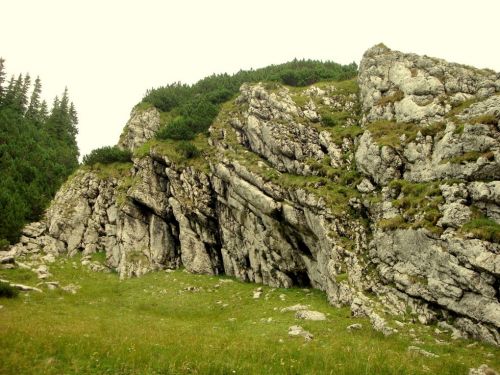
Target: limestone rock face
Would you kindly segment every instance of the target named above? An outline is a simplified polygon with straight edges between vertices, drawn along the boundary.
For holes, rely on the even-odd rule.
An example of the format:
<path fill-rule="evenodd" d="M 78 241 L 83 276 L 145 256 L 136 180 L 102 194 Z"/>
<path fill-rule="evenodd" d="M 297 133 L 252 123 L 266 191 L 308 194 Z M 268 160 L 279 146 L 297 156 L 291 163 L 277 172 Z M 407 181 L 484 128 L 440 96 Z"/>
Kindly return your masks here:
<path fill-rule="evenodd" d="M 145 110 L 138 108 L 134 108 L 131 113 L 131 117 L 127 123 L 124 130 L 121 135 L 118 144 L 119 147 L 133 151 L 142 144 L 153 137 L 160 127 L 160 113 L 155 107 L 151 107 Z"/>
<path fill-rule="evenodd" d="M 456 105 L 472 97 L 485 98 L 500 90 L 500 75 L 490 70 L 481 70 L 462 65 L 450 63 L 440 59 L 393 51 L 382 45 L 378 45 L 366 51 L 360 65 L 359 81 L 360 87 L 360 98 L 364 115 L 364 121 L 368 122 L 383 119 L 404 122 L 427 122 L 440 120 Z"/>
<path fill-rule="evenodd" d="M 278 287 L 304 286 L 324 290 L 331 305 L 350 307 L 354 316 L 368 316 L 374 328 L 385 335 L 396 334 L 388 315 L 404 321 L 409 316 L 423 323 L 452 321 L 457 334 L 500 345 L 500 251 L 497 226 L 500 222 L 500 74 L 446 62 L 438 59 L 397 52 L 380 45 L 367 50 L 360 65 L 357 88 L 353 81 L 337 85 L 329 82 L 298 89 L 260 83 L 242 85 L 239 95 L 211 126 L 206 152 L 195 160 L 176 162 L 153 147 L 145 156 L 136 157 L 125 172 L 110 173 L 100 169 L 81 168 L 60 190 L 41 221 L 25 226 L 19 243 L 0 256 L 10 266 L 16 266 L 15 258 L 21 254 L 47 257 L 105 252 L 107 266 L 118 271 L 121 277 L 139 276 L 149 271 L 184 266 L 188 272 L 204 274 L 227 274 L 242 280 Z M 154 135 L 161 123 L 158 109 L 136 107 L 119 141 L 120 147 L 134 151 Z"/>

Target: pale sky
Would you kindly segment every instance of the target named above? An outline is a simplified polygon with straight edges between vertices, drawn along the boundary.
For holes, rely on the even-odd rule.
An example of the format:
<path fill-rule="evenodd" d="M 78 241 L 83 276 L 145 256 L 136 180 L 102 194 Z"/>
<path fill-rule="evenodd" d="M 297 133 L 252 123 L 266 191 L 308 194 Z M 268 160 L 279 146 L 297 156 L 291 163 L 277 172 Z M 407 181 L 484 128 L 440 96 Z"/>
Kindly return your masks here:
<path fill-rule="evenodd" d="M 44 96 L 50 101 L 67 86 L 78 111 L 80 123 L 78 139 L 81 155 L 97 147 L 116 144 L 133 106 L 140 101 L 146 89 L 178 81 L 192 83 L 212 73 L 233 73 L 241 69 L 257 68 L 298 58 L 329 60 L 345 64 L 355 61 L 358 65 L 364 50 L 381 41 L 392 49 L 438 57 L 451 61 L 500 71 L 499 24 L 500 0 L 453 1 L 443 0 L 344 0 L 340 1 L 328 0 L 184 0 L 180 1 L 158 0 L 125 1 L 105 0 L 0 0 L 0 55 L 5 61 L 8 75 L 29 72 L 33 78 L 39 75 L 42 80 Z"/>

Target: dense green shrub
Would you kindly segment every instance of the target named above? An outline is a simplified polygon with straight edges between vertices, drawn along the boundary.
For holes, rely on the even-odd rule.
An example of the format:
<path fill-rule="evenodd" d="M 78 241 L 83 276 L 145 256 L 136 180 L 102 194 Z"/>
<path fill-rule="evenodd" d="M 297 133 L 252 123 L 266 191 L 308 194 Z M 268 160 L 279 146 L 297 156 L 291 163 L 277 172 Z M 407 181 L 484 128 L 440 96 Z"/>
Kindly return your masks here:
<path fill-rule="evenodd" d="M 157 132 L 156 137 L 159 139 L 190 140 L 193 139 L 195 134 L 191 126 L 191 122 L 183 116 L 178 116 L 168 123 Z"/>
<path fill-rule="evenodd" d="M 131 162 L 131 152 L 127 150 L 123 150 L 115 146 L 106 146 L 96 149 L 92 150 L 91 152 L 83 157 L 83 164 L 88 165 L 92 165 L 97 163 L 108 164 L 116 162 Z"/>
<path fill-rule="evenodd" d="M 1 297 L 10 298 L 14 298 L 18 296 L 19 292 L 16 288 L 12 287 L 10 284 L 3 282 L 0 281 L 0 299 Z"/>
<path fill-rule="evenodd" d="M 200 155 L 200 151 L 198 150 L 196 146 L 191 143 L 186 141 L 181 141 L 183 142 L 179 142 L 176 146 L 176 151 L 179 153 L 186 159 L 194 158 Z"/>
<path fill-rule="evenodd" d="M 240 86 L 246 82 L 277 82 L 293 86 L 303 86 L 312 84 L 321 80 L 343 80 L 353 78 L 357 73 L 357 65 L 353 63 L 348 65 L 342 65 L 332 62 L 325 62 L 310 60 L 294 60 L 287 63 L 254 70 L 240 71 L 233 75 L 223 74 L 209 76 L 190 86 L 178 83 L 148 90 L 142 101 L 151 104 L 162 111 L 171 113 L 179 116 L 168 122 L 157 134 L 157 138 L 164 139 L 190 140 L 198 133 L 206 132 L 218 113 L 220 105 L 238 93 Z"/>

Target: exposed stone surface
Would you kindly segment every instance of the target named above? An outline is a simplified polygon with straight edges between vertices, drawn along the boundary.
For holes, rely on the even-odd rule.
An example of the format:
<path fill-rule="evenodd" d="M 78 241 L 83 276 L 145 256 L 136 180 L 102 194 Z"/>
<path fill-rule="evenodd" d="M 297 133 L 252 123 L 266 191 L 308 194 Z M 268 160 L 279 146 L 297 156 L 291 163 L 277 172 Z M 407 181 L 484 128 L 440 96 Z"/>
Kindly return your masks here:
<path fill-rule="evenodd" d="M 289 336 L 296 337 L 302 337 L 306 340 L 304 341 L 309 341 L 313 339 L 314 337 L 311 333 L 305 330 L 300 326 L 290 326 L 288 332 Z"/>
<path fill-rule="evenodd" d="M 498 372 L 491 368 L 487 365 L 485 364 L 483 364 L 476 369 L 474 368 L 470 369 L 468 374 L 471 375 L 498 375 Z"/>
<path fill-rule="evenodd" d="M 296 304 L 296 305 L 291 306 L 284 308 L 283 308 L 279 311 L 284 312 L 290 312 L 290 311 L 294 312 L 302 310 L 307 310 L 309 307 L 309 305 Z"/>
<path fill-rule="evenodd" d="M 471 337 L 499 345 L 500 311 L 500 244 L 464 229 L 464 225 L 476 218 L 500 223 L 500 95 L 500 76 L 496 73 L 448 63 L 441 60 L 396 52 L 379 45 L 366 52 L 359 69 L 359 100 L 354 92 L 343 93 L 333 85 L 314 86 L 294 91 L 279 85 L 271 89 L 264 84 L 244 84 L 231 110 L 212 125 L 205 168 L 177 164 L 152 148 L 148 155 L 135 159 L 128 171 L 114 174 L 86 168 L 77 172 L 59 191 L 42 221 L 25 226 L 20 242 L 0 255 L 0 263 L 31 269 L 43 277 L 50 275 L 48 265 L 59 255 L 106 253 L 106 268 L 86 256 L 81 263 L 93 271 L 117 270 L 121 277 L 139 276 L 149 271 L 184 266 L 188 272 L 226 275 L 275 287 L 312 287 L 324 290 L 331 305 L 350 306 L 353 316 L 368 316 L 373 327 L 385 335 L 397 333 L 387 317 L 410 313 L 421 323 L 451 320 L 455 323 L 447 329 L 456 337 Z M 118 145 L 133 151 L 150 138 L 160 126 L 159 113 L 155 108 L 139 109 L 134 109 Z M 396 142 L 381 141 L 379 135 L 356 125 L 360 116 L 363 127 L 382 119 L 393 121 Z M 327 130 L 321 126 L 325 109 L 345 116 L 345 122 Z M 300 305 L 281 309 L 297 312 L 297 317 L 325 315 L 308 311 L 308 306 Z M 310 339 L 313 335 L 294 325 L 288 334 Z M 340 127 L 363 132 L 358 136 L 337 136 Z M 22 255 L 38 259 L 36 263 L 16 261 Z M 75 294 L 78 286 L 65 286 L 65 290 Z M 254 297 L 265 299 L 261 290 L 254 290 Z M 399 128 L 395 120 L 411 123 Z"/>
<path fill-rule="evenodd" d="M 359 330 L 362 329 L 362 324 L 356 323 L 355 324 L 349 325 L 347 328 L 347 330 L 351 331 L 355 330 Z"/>
<path fill-rule="evenodd" d="M 295 317 L 298 319 L 320 321 L 326 320 L 326 318 L 325 314 L 317 311 L 309 310 L 300 310 L 296 312 Z"/>
<path fill-rule="evenodd" d="M 408 349 L 408 351 L 416 353 L 422 355 L 426 357 L 433 358 L 439 358 L 439 356 L 435 354 L 418 347 L 414 346 L 409 346 Z"/>
<path fill-rule="evenodd" d="M 132 151 L 145 142 L 153 137 L 160 127 L 160 113 L 156 108 L 152 107 L 145 110 L 138 108 L 134 108 L 131 113 L 130 119 L 127 123 L 124 130 L 117 145 L 123 149 L 127 149 Z"/>
<path fill-rule="evenodd" d="M 500 75 L 490 70 L 481 70 L 462 65 L 450 63 L 439 59 L 393 51 L 382 45 L 378 45 L 365 52 L 360 65 L 359 81 L 361 101 L 365 121 L 372 121 L 380 119 L 395 120 L 402 122 L 426 122 L 440 120 L 452 109 L 452 105 L 456 105 L 474 96 L 484 98 L 500 90 Z"/>

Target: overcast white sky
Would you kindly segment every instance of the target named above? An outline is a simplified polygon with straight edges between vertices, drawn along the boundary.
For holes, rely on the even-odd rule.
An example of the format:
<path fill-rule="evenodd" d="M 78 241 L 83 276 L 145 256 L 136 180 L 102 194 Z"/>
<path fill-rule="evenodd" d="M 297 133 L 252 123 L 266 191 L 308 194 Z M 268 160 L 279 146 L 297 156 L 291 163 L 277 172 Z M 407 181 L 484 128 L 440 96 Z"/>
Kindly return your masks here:
<path fill-rule="evenodd" d="M 443 0 L 357 0 L 309 0 L 305 1 L 285 0 L 143 0 L 139 1 L 91 0 L 0 0 L 0 56 L 5 59 L 8 74 L 30 73 L 33 78 L 39 74 L 42 80 L 45 97 L 50 100 L 67 86 L 80 118 L 78 141 L 81 153 L 85 154 L 96 147 L 115 144 L 132 108 L 142 97 L 146 89 L 177 81 L 192 83 L 212 73 L 235 72 L 241 69 L 256 68 L 297 58 L 331 60 L 341 63 L 359 62 L 364 51 L 376 43 L 383 42 L 392 49 L 444 58 L 452 61 L 500 71 L 499 24 L 500 0 L 453 1 Z"/>

